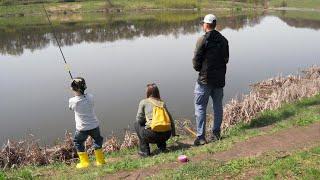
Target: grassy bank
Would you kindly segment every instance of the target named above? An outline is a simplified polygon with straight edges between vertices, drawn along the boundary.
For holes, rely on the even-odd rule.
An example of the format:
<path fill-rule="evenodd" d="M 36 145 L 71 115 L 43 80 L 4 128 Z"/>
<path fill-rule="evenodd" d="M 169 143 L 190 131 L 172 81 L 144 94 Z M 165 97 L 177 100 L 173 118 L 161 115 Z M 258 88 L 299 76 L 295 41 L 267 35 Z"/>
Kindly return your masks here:
<path fill-rule="evenodd" d="M 319 9 L 320 11 L 320 1 L 314 0 L 270 0 L 270 6 L 275 7 L 285 7 L 300 8 L 317 9 Z"/>
<path fill-rule="evenodd" d="M 223 140 L 218 142 L 199 147 L 184 146 L 182 143 L 189 138 L 184 137 L 180 137 L 170 140 L 169 145 L 170 152 L 157 155 L 147 158 L 141 159 L 136 156 L 136 149 L 134 148 L 108 154 L 106 156 L 108 164 L 100 168 L 92 167 L 85 170 L 77 170 L 74 168 L 75 164 L 67 165 L 63 163 L 58 163 L 47 166 L 29 166 L 17 169 L 11 169 L 0 173 L 0 179 L 10 178 L 37 179 L 54 177 L 56 179 L 90 179 L 125 170 L 131 170 L 159 165 L 164 163 L 175 162 L 178 155 L 185 154 L 191 158 L 204 153 L 212 154 L 230 149 L 235 143 L 244 141 L 252 137 L 261 135 L 272 134 L 296 126 L 306 126 L 320 121 L 320 94 L 314 97 L 303 99 L 294 103 L 284 105 L 280 108 L 276 110 L 263 112 L 249 124 L 239 124 L 225 132 Z M 285 159 L 280 159 L 272 153 L 268 155 L 255 158 L 249 158 L 233 160 L 222 164 L 215 162 L 205 162 L 198 164 L 193 164 L 192 162 L 178 170 L 166 171 L 159 174 L 159 179 L 186 177 L 209 177 L 214 175 L 233 174 L 240 174 L 250 168 L 254 168 L 262 172 L 261 176 L 268 176 L 278 172 L 281 174 L 286 169 L 302 172 L 295 175 L 300 178 L 311 171 L 310 177 L 312 177 L 320 172 L 315 167 L 319 161 L 317 156 L 311 158 L 312 154 L 319 154 L 319 147 L 316 148 L 291 154 Z M 287 166 L 292 163 L 309 166 L 300 166 L 304 168 Z M 271 125 L 271 128 L 259 128 L 267 125 Z M 309 157 L 306 159 L 301 159 L 301 157 Z M 212 171 L 213 165 L 216 170 Z M 278 167 L 284 167 L 279 170 Z"/>
<path fill-rule="evenodd" d="M 320 157 L 320 145 L 306 150 L 300 150 L 292 153 L 282 154 L 278 152 L 270 152 L 258 157 L 236 159 L 225 163 L 217 162 L 219 161 L 206 160 L 200 163 L 190 163 L 177 170 L 167 171 L 151 179 L 166 179 L 170 178 L 179 179 L 208 179 L 211 177 L 218 179 L 232 178 L 239 179 L 246 179 L 247 176 L 251 177 L 253 175 L 254 179 L 317 179 L 320 175 L 319 165 Z"/>
<path fill-rule="evenodd" d="M 320 13 L 318 12 L 310 11 L 301 13 L 300 11 L 288 11 L 284 12 L 280 11 L 273 11 L 275 12 L 270 12 L 270 14 L 275 15 L 279 17 L 283 17 L 292 19 L 298 21 L 302 21 L 299 24 L 303 25 L 303 22 L 314 21 L 314 25 L 315 24 L 320 21 Z"/>
<path fill-rule="evenodd" d="M 100 25 L 105 24 L 133 23 L 138 22 L 145 23 L 152 20 L 155 24 L 160 22 L 164 25 L 175 23 L 177 24 L 181 24 L 192 21 L 197 25 L 201 18 L 202 14 L 198 12 L 172 11 L 168 12 L 158 11 L 153 12 L 135 12 L 127 13 L 111 14 L 95 13 L 73 14 L 66 15 L 62 14 L 57 14 L 49 16 L 51 21 L 52 21 L 54 28 L 60 28 L 64 26 L 67 27 L 67 26 L 75 28 L 79 25 L 80 26 Z M 47 19 L 43 16 L 30 16 L 26 17 L 0 17 L 0 29 L 11 29 L 7 32 L 13 31 L 17 31 L 20 29 L 36 28 L 43 29 L 49 29 L 49 25 Z M 236 12 L 220 11 L 215 14 L 221 19 L 220 24 L 226 23 L 224 20 L 229 17 L 235 18 L 244 16 L 250 19 L 255 18 L 261 16 L 262 12 Z M 194 24 L 190 24 L 190 26 L 194 26 Z"/>
<path fill-rule="evenodd" d="M 133 1 L 123 0 L 112 1 L 98 0 L 91 0 L 93 1 L 70 2 L 66 3 L 65 1 L 64 3 L 57 1 L 46 1 L 44 4 L 36 3 L 23 4 L 19 3 L 12 3 L 9 5 L 5 5 L 0 3 L 0 16 L 20 16 L 37 15 L 41 15 L 42 10 L 42 5 L 45 6 L 49 13 L 54 14 L 78 13 L 93 12 L 114 12 L 129 11 L 154 10 L 171 10 L 198 10 L 202 9 L 231 10 L 235 10 L 240 11 L 246 9 L 251 9 L 261 7 L 250 3 L 235 2 L 227 1 L 222 1 L 204 0 L 200 1 L 196 0 L 177 0 L 173 1 L 169 0 L 155 0 L 151 1 L 147 0 L 137 0 Z"/>
<path fill-rule="evenodd" d="M 237 11 L 258 9 L 279 7 L 304 8 L 311 9 L 320 9 L 320 1 L 308 0 L 303 1 L 297 0 L 271 0 L 268 2 L 268 6 L 262 1 L 241 1 L 223 0 L 219 1 L 209 0 L 174 0 L 176 1 L 168 0 L 137 0 L 133 1 L 123 0 L 78 0 L 75 2 L 64 2 L 60 0 L 44 0 L 46 1 L 38 0 L 23 1 L 15 0 L 0 0 L 0 16 L 18 16 L 41 15 L 43 5 L 48 9 L 49 13 L 54 14 L 86 13 L 91 12 L 113 12 L 130 11 L 153 10 L 192 10 L 210 10 Z"/>
<path fill-rule="evenodd" d="M 38 15 L 42 15 L 44 14 L 43 10 L 43 6 L 46 6 L 45 7 L 50 14 L 62 14 L 66 13 L 87 12 L 95 12 L 106 11 L 107 9 L 106 2 L 104 1 L 87 1 L 83 2 L 74 2 L 64 3 L 54 2 L 39 4 L 14 5 L 2 6 L 0 6 L 0 16 L 21 16 Z"/>

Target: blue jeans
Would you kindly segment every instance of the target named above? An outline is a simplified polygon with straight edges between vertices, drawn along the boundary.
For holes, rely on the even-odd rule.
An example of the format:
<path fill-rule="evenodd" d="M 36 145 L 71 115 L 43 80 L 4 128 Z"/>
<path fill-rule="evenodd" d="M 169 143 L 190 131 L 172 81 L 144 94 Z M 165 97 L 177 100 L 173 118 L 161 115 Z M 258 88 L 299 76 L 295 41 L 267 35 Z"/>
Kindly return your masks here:
<path fill-rule="evenodd" d="M 210 95 L 211 97 L 213 102 L 214 122 L 212 131 L 215 132 L 220 132 L 220 129 L 223 117 L 223 107 L 222 103 L 223 97 L 223 88 L 215 88 L 205 84 L 201 84 L 197 82 L 195 86 L 194 95 L 195 93 L 195 113 L 197 128 L 197 137 L 201 139 L 205 139 L 206 115 L 206 110 Z"/>
<path fill-rule="evenodd" d="M 100 149 L 102 148 L 103 138 L 100 134 L 100 131 L 98 126 L 97 128 L 90 130 L 84 131 L 80 131 L 76 130 L 74 138 L 74 143 L 76 148 L 78 152 L 84 152 L 85 150 L 84 143 L 87 139 L 89 135 L 90 136 L 93 138 L 94 142 L 94 144 L 93 145 L 95 149 Z"/>

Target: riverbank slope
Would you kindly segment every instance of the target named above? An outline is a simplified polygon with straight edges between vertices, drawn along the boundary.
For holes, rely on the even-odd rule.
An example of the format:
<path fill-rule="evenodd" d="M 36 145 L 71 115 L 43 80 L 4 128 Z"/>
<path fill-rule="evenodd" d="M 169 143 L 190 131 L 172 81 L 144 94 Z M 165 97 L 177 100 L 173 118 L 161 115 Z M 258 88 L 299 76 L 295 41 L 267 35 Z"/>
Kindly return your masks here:
<path fill-rule="evenodd" d="M 126 11 L 131 11 L 164 10 L 169 10 L 173 11 L 180 10 L 188 11 L 209 10 L 238 11 L 245 10 L 262 9 L 264 4 L 229 1 L 217 1 L 205 0 L 201 1 L 195 0 L 177 0 L 173 1 L 165 0 L 156 0 L 152 1 L 144 0 L 133 1 L 121 0 L 114 1 L 110 0 L 109 1 L 101 0 L 86 1 L 74 2 L 62 2 L 51 0 L 53 1 L 47 1 L 44 3 L 40 3 L 37 1 L 31 1 L 31 3 L 23 3 L 20 1 L 14 1 L 10 2 L 4 1 L 0 2 L 0 17 L 17 16 L 22 16 L 39 15 L 43 14 L 43 5 L 50 14 L 60 14 L 83 13 L 103 12 L 112 13 L 116 13 Z"/>
<path fill-rule="evenodd" d="M 259 178 L 272 177 L 300 178 L 305 177 L 316 178 L 320 173 L 319 161 L 320 155 L 320 122 L 320 94 L 313 97 L 303 99 L 294 103 L 283 105 L 280 109 L 264 112 L 255 118 L 248 124 L 239 124 L 225 132 L 221 141 L 194 148 L 191 144 L 193 139 L 183 136 L 171 139 L 169 143 L 169 153 L 158 154 L 153 145 L 154 156 L 140 159 L 136 154 L 136 148 L 131 148 L 126 150 L 113 153 L 107 155 L 107 164 L 102 167 L 96 167 L 92 166 L 85 170 L 76 170 L 74 162 L 69 165 L 62 163 L 57 163 L 46 166 L 28 166 L 16 169 L 16 168 L 0 172 L 0 179 L 15 178 L 19 178 L 36 179 L 40 178 L 69 179 L 83 179 L 103 177 L 110 179 L 117 177 L 129 178 L 144 178 L 149 175 L 153 179 L 163 179 L 172 178 L 185 179 L 219 177 L 222 178 L 238 178 L 243 177 L 250 178 L 255 177 Z M 177 155 L 185 154 L 190 158 L 190 162 L 186 164 L 181 164 L 177 162 Z M 213 165 L 215 170 L 212 170 Z"/>
<path fill-rule="evenodd" d="M 17 0 L 2 0 L 0 3 L 0 17 L 17 16 L 31 16 L 43 14 L 43 7 L 44 5 L 50 14 L 60 14 L 83 13 L 104 12 L 111 13 L 127 11 L 134 11 L 157 10 L 189 10 L 187 11 L 211 10 L 220 11 L 218 10 L 229 11 L 256 10 L 269 9 L 286 8 L 289 10 L 320 10 L 320 2 L 311 0 L 302 1 L 296 0 L 281 0 L 259 1 L 222 1 L 204 0 L 200 1 L 196 0 L 177 0 L 173 1 L 167 0 L 156 0 L 152 1 L 144 0 L 129 1 L 125 0 L 84 0 L 63 2 L 56 0 L 48 0 L 44 1 L 40 0 L 27 1 Z"/>

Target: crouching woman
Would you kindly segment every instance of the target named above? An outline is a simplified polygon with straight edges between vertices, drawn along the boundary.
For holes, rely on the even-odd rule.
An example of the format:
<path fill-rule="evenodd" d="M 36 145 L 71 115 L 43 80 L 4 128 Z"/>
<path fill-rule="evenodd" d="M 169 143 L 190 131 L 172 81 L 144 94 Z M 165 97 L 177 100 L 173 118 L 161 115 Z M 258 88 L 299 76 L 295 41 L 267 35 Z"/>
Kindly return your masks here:
<path fill-rule="evenodd" d="M 140 101 L 135 123 L 134 126 L 140 142 L 140 150 L 138 153 L 140 156 L 145 157 L 150 155 L 150 148 L 149 144 L 156 144 L 160 151 L 161 152 L 166 151 L 166 142 L 171 136 L 175 136 L 175 127 L 173 119 L 166 107 L 165 103 L 161 99 L 159 90 L 156 84 L 148 84 L 146 90 L 146 98 Z"/>

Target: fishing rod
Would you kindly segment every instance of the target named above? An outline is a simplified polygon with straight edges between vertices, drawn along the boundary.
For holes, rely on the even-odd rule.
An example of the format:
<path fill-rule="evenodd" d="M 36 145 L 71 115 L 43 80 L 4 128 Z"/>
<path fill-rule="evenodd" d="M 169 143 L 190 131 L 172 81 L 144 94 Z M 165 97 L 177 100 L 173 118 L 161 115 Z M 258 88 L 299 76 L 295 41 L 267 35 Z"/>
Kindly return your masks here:
<path fill-rule="evenodd" d="M 65 58 L 63 51 L 62 51 L 60 43 L 56 35 L 55 30 L 53 26 L 51 21 L 50 20 L 48 13 L 44 6 L 45 5 L 42 5 L 46 15 L 47 19 L 52 30 L 53 35 L 57 43 L 61 54 L 63 58 L 65 64 L 65 68 L 68 72 L 72 81 L 73 81 L 73 77 L 69 66 Z"/>
<path fill-rule="evenodd" d="M 180 128 L 193 137 L 197 137 L 197 135 L 189 126 L 189 121 L 184 119 L 180 120 L 177 120 L 176 123 Z"/>

